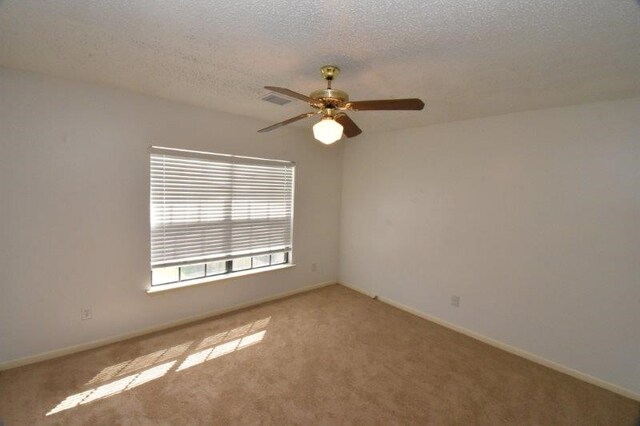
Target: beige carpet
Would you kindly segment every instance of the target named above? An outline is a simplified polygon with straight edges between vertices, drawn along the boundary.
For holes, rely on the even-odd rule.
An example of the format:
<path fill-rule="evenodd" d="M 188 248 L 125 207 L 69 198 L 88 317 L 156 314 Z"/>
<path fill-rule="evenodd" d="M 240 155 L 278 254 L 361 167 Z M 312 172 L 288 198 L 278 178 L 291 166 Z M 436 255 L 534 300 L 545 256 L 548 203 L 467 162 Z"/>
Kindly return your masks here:
<path fill-rule="evenodd" d="M 0 373 L 0 416 L 7 426 L 41 424 L 132 424 L 208 425 L 213 424 L 440 424 L 633 425 L 638 421 L 640 405 L 633 401 L 501 351 L 336 285 L 175 329 Z"/>

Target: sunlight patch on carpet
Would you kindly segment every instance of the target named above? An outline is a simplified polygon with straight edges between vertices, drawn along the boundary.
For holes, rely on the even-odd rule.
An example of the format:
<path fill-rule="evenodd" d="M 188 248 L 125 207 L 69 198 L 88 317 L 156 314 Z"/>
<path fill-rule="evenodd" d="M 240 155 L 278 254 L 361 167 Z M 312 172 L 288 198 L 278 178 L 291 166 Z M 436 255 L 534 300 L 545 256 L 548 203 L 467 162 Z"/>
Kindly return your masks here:
<path fill-rule="evenodd" d="M 47 416 L 95 401 L 107 398 L 135 388 L 151 381 L 161 378 L 171 371 L 174 366 L 178 366 L 173 372 L 179 372 L 189 368 L 259 343 L 263 340 L 271 317 L 267 317 L 229 330 L 205 337 L 190 351 L 194 341 L 190 341 L 156 351 L 104 368 L 85 384 L 85 386 L 94 386 L 101 382 L 105 384 L 70 395 L 48 412 Z"/>

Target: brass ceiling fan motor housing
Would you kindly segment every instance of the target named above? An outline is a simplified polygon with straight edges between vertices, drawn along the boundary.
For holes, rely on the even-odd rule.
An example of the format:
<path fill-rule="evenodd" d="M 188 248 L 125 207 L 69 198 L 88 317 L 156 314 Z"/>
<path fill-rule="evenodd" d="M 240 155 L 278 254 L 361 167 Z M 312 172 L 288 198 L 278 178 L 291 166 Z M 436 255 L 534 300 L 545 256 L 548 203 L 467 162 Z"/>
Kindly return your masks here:
<path fill-rule="evenodd" d="M 330 107 L 337 107 L 341 106 L 348 101 L 349 97 L 347 93 L 341 90 L 327 88 L 325 89 L 317 90 L 311 93 L 309 97 L 315 100 L 322 102 L 325 106 Z"/>
<path fill-rule="evenodd" d="M 337 108 L 342 106 L 350 99 L 347 93 L 341 90 L 331 88 L 332 81 L 337 77 L 340 72 L 339 67 L 332 65 L 326 65 L 321 68 L 322 77 L 327 81 L 327 88 L 325 89 L 317 90 L 311 93 L 309 97 L 320 102 L 327 108 Z"/>

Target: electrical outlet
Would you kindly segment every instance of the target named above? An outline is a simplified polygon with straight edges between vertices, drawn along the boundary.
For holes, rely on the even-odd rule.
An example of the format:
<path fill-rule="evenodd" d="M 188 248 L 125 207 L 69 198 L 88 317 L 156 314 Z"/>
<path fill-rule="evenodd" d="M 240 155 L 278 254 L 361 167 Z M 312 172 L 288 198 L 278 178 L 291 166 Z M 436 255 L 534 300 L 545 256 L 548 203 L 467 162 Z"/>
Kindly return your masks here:
<path fill-rule="evenodd" d="M 451 298 L 451 305 L 457 308 L 460 304 L 460 296 L 454 295 L 452 295 Z"/>
<path fill-rule="evenodd" d="M 312 272 L 316 272 L 317 270 L 317 265 L 316 263 L 312 263 L 311 266 L 311 270 Z"/>
<path fill-rule="evenodd" d="M 83 320 L 88 320 L 92 319 L 92 308 L 82 308 L 81 311 L 81 315 L 80 319 Z"/>

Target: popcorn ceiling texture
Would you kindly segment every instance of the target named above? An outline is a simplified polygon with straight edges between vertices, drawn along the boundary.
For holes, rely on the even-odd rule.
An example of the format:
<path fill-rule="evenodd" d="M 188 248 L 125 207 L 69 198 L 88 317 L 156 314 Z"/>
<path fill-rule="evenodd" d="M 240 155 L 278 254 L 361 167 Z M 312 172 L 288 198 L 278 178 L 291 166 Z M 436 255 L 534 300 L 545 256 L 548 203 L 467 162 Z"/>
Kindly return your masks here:
<path fill-rule="evenodd" d="M 125 88 L 134 91 L 275 122 L 309 109 L 297 101 L 282 107 L 263 102 L 264 85 L 280 85 L 306 94 L 323 86 L 318 68 L 325 63 L 335 63 L 344 70 L 334 87 L 348 91 L 352 99 L 422 97 L 428 106 L 424 112 L 353 113 L 353 118 L 366 131 L 422 125 L 555 106 L 640 95 L 640 4 L 631 0 L 530 0 L 428 1 L 382 2 L 375 0 L 295 0 L 251 1 L 95 0 L 0 0 L 0 65 Z"/>

